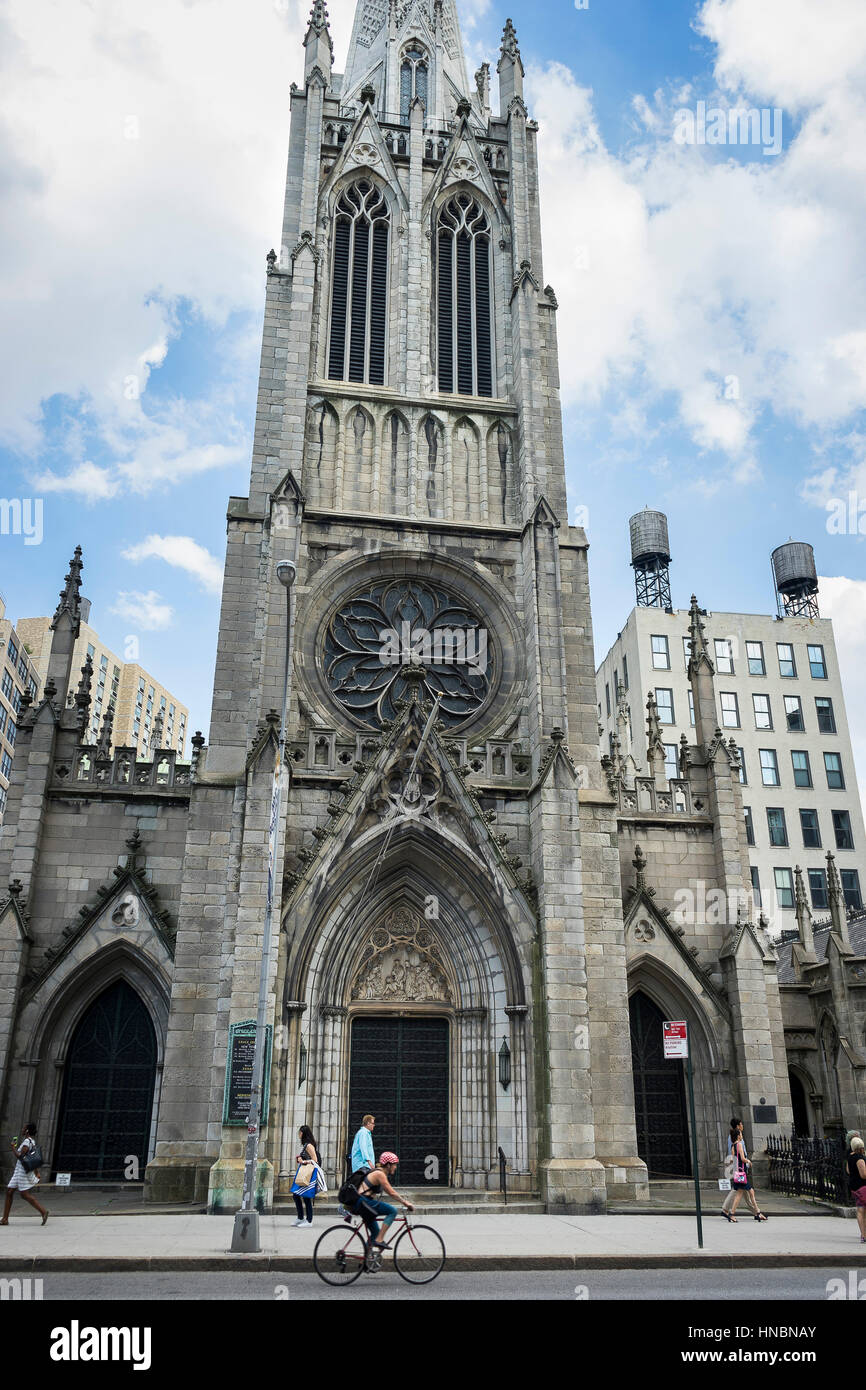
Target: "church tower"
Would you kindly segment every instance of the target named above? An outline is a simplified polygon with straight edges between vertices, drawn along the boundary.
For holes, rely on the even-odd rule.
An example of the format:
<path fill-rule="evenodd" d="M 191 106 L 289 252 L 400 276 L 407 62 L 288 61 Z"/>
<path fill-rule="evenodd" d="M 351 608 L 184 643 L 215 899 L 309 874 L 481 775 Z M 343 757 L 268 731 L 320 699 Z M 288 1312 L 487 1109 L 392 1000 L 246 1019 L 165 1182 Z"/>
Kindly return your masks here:
<path fill-rule="evenodd" d="M 645 1191 L 646 1169 L 637 1157 L 616 814 L 599 762 L 586 534 L 568 523 L 553 288 L 544 282 L 535 125 L 524 102 L 524 67 L 512 21 L 504 26 L 495 99 L 488 63 L 468 79 L 455 0 L 358 0 L 345 75 L 335 73 L 326 5 L 315 0 L 305 38 L 304 84 L 293 88 L 282 248 L 268 257 L 264 338 L 249 496 L 229 501 L 227 555 L 210 735 L 192 793 L 156 1151 L 147 1173 L 150 1198 L 207 1197 L 212 1211 L 238 1208 L 245 1129 L 231 1103 L 238 1039 L 255 1016 L 268 866 L 268 821 L 287 643 L 291 678 L 278 883 L 280 910 L 270 966 L 272 1020 L 260 1199 L 289 1192 L 300 1124 L 312 1125 L 331 1183 L 340 1175 L 351 1136 L 366 1112 L 377 1115 L 376 1144 L 399 1151 L 403 1186 L 498 1187 L 499 1150 L 507 1157 L 510 1189 L 539 1195 L 551 1211 L 594 1211 Z M 276 568 L 296 564 L 289 619 Z"/>

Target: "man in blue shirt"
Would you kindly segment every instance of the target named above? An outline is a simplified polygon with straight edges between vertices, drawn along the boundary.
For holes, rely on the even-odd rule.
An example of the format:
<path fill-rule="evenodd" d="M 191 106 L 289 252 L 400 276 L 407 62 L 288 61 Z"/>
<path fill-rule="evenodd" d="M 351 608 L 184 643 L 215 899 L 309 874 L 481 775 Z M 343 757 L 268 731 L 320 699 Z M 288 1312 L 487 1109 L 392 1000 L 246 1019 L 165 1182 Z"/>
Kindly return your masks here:
<path fill-rule="evenodd" d="M 354 1137 L 351 1154 L 350 1169 L 351 1173 L 362 1171 L 368 1172 L 372 1170 L 375 1165 L 375 1156 L 372 1138 L 372 1134 L 375 1124 L 375 1119 L 373 1115 L 368 1114 L 363 1117 L 362 1124 Z"/>

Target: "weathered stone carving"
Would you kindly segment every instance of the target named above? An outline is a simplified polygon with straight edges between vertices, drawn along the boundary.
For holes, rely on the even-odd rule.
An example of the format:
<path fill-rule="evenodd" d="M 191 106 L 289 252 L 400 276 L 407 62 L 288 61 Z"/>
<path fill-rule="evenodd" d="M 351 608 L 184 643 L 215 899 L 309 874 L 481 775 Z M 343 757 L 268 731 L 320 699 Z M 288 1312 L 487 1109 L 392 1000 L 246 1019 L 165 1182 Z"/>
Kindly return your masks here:
<path fill-rule="evenodd" d="M 388 914 L 381 925 L 375 928 L 363 953 L 361 963 L 356 973 L 351 995 L 353 1000 L 407 1002 L 448 1002 L 451 998 L 450 987 L 438 957 L 438 951 L 433 934 L 413 912 L 406 908 L 398 908 Z"/>

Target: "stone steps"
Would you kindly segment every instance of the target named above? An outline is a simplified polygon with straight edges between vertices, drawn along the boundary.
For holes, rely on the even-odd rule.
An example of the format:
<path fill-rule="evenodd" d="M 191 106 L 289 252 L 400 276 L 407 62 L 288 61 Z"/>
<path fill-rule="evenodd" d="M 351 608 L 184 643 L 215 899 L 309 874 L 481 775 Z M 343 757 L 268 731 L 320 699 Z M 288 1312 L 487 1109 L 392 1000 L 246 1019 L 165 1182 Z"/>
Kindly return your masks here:
<path fill-rule="evenodd" d="M 400 1187 L 401 1195 L 413 1203 L 416 1215 L 497 1214 L 525 1215 L 530 1214 L 544 1214 L 544 1204 L 536 1194 L 523 1192 L 508 1195 L 507 1203 L 503 1200 L 501 1192 L 466 1189 L 441 1189 L 412 1190 Z M 338 1204 L 335 1192 L 331 1191 L 315 1203 L 316 1216 L 339 1219 Z M 274 1200 L 274 1211 L 278 1214 L 294 1214 L 295 1208 L 292 1196 L 277 1196 Z"/>

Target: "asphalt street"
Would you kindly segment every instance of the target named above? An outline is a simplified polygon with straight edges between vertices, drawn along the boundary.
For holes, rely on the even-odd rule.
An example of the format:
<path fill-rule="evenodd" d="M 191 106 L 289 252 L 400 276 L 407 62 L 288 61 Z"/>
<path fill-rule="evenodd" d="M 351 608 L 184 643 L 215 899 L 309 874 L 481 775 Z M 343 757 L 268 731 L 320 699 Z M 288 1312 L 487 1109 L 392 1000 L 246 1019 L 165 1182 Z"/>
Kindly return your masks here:
<path fill-rule="evenodd" d="M 41 1294 L 45 1301 L 131 1300 L 152 1301 L 255 1301 L 284 1302 L 316 1300 L 389 1301 L 506 1301 L 510 1300 L 599 1301 L 687 1301 L 736 1302 L 774 1300 L 827 1301 L 828 1280 L 848 1277 L 848 1270 L 840 1264 L 839 1271 L 830 1268 L 632 1271 L 597 1270 L 508 1273 L 443 1273 L 431 1286 L 409 1286 L 390 1269 L 376 1275 L 365 1275 L 346 1289 L 329 1288 L 314 1273 L 279 1276 L 269 1273 L 186 1273 L 92 1274 L 44 1273 Z"/>

